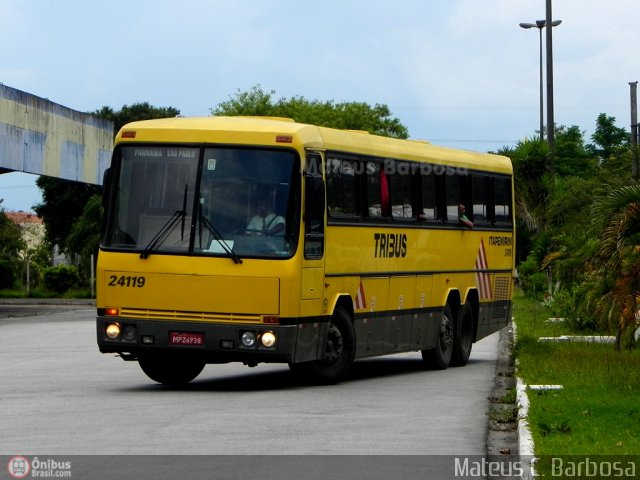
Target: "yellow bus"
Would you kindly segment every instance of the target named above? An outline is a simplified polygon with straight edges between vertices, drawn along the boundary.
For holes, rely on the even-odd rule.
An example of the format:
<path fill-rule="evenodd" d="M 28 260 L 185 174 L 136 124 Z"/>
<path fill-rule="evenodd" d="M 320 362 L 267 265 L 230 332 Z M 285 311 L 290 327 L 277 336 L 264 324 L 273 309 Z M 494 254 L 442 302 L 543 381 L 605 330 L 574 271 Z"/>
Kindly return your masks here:
<path fill-rule="evenodd" d="M 293 372 L 327 383 L 341 380 L 357 358 L 418 351 L 428 366 L 440 369 L 467 364 L 473 343 L 505 326 L 510 320 L 514 257 L 512 165 L 506 157 L 438 147 L 426 142 L 386 138 L 358 131 L 346 131 L 301 124 L 288 119 L 259 117 L 207 117 L 162 119 L 129 123 L 117 134 L 111 166 L 105 174 L 105 217 L 97 270 L 97 340 L 101 353 L 118 353 L 123 359 L 136 361 L 152 380 L 165 384 L 181 384 L 193 380 L 207 364 L 242 362 L 252 367 L 262 362 L 287 362 Z"/>

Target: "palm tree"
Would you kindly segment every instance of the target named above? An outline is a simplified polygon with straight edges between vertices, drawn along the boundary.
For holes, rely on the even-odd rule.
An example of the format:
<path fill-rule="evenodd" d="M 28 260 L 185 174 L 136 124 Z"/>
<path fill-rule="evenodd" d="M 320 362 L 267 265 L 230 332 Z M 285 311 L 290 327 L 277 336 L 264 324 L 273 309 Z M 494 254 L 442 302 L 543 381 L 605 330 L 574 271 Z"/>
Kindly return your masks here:
<path fill-rule="evenodd" d="M 620 350 L 621 337 L 628 328 L 636 325 L 636 317 L 640 292 L 640 184 L 615 186 L 605 195 L 594 201 L 592 210 L 594 222 L 601 227 L 600 242 L 594 261 L 596 268 L 594 275 L 594 292 L 601 295 L 597 305 L 597 311 L 603 314 L 609 325 L 616 328 L 616 349 Z"/>

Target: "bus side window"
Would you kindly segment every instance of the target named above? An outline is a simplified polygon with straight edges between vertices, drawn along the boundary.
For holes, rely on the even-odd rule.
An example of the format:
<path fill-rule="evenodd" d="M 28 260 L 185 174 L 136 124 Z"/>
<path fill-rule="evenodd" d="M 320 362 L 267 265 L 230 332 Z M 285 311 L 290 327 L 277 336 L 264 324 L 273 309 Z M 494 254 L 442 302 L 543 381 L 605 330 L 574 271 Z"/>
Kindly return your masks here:
<path fill-rule="evenodd" d="M 489 177 L 481 175 L 472 175 L 472 197 L 473 215 L 472 220 L 474 224 L 489 224 L 490 220 L 488 205 L 489 181 Z"/>
<path fill-rule="evenodd" d="M 458 224 L 459 222 L 458 215 L 459 217 L 459 205 L 463 203 L 460 178 L 456 175 L 447 175 L 445 179 L 446 216 L 446 221 L 449 223 L 453 223 Z"/>
<path fill-rule="evenodd" d="M 317 154 L 309 154 L 307 157 L 307 168 L 305 172 L 305 208 L 304 212 L 305 230 L 305 234 L 304 253 L 305 259 L 315 259 L 322 258 L 324 250 L 324 227 L 325 205 L 325 190 L 321 167 L 321 157 Z"/>
<path fill-rule="evenodd" d="M 356 199 L 356 179 L 354 165 L 352 161 L 332 157 L 327 159 L 327 199 L 329 214 L 333 217 L 343 217 L 354 218 L 357 212 Z"/>
<path fill-rule="evenodd" d="M 494 178 L 494 197 L 495 219 L 495 224 L 499 225 L 510 226 L 512 223 L 512 209 L 511 180 L 508 178 Z"/>
<path fill-rule="evenodd" d="M 364 216 L 371 218 L 376 218 L 387 217 L 389 214 L 389 191 L 388 178 L 382 169 L 380 164 L 375 162 L 368 162 L 363 166 L 366 173 L 366 190 L 367 208 Z"/>
<path fill-rule="evenodd" d="M 422 211 L 419 215 L 419 219 L 423 221 L 432 222 L 436 221 L 438 219 L 437 214 L 437 201 L 435 179 L 434 174 L 430 173 L 421 175 L 420 179 L 421 181 L 421 189 Z"/>
<path fill-rule="evenodd" d="M 391 187 L 390 191 L 391 197 L 391 210 L 392 216 L 395 220 L 410 219 L 414 218 L 412 203 L 412 183 L 413 178 L 410 172 L 409 164 L 404 163 L 398 163 L 393 174 L 389 176 Z"/>

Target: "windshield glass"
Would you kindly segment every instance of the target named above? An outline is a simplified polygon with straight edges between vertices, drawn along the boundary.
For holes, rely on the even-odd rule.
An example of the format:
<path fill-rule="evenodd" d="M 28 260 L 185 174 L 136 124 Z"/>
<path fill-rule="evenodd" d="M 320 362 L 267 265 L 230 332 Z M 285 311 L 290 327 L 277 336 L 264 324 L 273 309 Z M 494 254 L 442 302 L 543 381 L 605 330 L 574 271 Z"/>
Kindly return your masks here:
<path fill-rule="evenodd" d="M 139 251 L 143 258 L 158 253 L 231 257 L 236 263 L 243 257 L 285 258 L 294 254 L 297 245 L 299 201 L 298 161 L 295 152 L 287 150 L 217 147 L 195 148 L 122 146 L 115 152 L 113 166 L 115 175 L 103 248 Z"/>

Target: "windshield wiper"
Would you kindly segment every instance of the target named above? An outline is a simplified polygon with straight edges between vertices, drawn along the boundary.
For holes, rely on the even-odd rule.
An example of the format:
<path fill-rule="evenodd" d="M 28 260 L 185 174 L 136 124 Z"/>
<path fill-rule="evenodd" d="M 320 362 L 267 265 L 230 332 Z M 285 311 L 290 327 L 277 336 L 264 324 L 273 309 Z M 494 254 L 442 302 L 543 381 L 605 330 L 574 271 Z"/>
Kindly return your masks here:
<path fill-rule="evenodd" d="M 140 254 L 140 258 L 146 259 L 154 248 L 162 243 L 166 239 L 169 234 L 175 227 L 178 222 L 182 219 L 183 221 L 186 216 L 186 210 L 178 210 L 172 215 L 151 240 Z M 184 238 L 184 230 L 182 234 Z"/>
<path fill-rule="evenodd" d="M 182 221 L 181 232 L 181 241 L 184 240 L 184 234 L 186 213 L 187 194 L 188 186 L 186 183 L 184 192 L 182 210 L 176 210 L 169 219 L 160 229 L 147 245 L 141 253 L 139 258 L 146 259 L 154 248 L 162 243 L 173 229 L 180 219 Z"/>
<path fill-rule="evenodd" d="M 233 261 L 234 263 L 239 264 L 243 263 L 242 259 L 238 256 L 225 240 L 221 233 L 217 230 L 207 217 L 200 215 L 199 218 L 200 225 L 203 225 L 213 235 L 215 239 L 222 247 L 229 256 Z"/>

